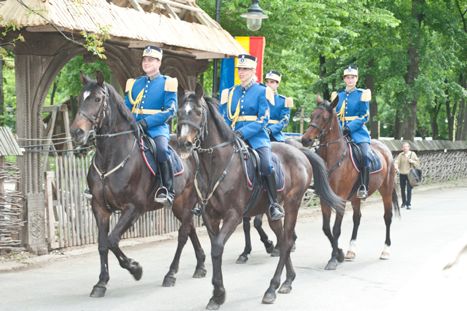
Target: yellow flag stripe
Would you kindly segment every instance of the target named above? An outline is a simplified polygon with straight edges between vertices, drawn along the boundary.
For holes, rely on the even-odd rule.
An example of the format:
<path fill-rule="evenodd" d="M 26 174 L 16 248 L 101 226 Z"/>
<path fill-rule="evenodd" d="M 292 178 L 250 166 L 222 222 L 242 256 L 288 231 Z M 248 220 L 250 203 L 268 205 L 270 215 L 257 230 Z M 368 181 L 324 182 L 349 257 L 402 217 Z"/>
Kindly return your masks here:
<path fill-rule="evenodd" d="M 239 36 L 235 38 L 248 54 L 250 50 L 250 37 L 246 36 Z M 238 75 L 237 61 L 237 59 L 235 59 L 235 73 L 234 77 L 235 77 L 234 83 L 235 85 L 240 84 L 240 81 Z"/>

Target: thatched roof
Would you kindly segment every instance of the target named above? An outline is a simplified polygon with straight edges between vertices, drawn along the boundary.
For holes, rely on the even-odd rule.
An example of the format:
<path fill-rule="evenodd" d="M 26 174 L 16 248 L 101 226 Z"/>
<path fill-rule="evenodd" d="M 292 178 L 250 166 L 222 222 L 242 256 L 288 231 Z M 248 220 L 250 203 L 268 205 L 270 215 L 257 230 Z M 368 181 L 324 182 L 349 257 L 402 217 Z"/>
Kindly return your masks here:
<path fill-rule="evenodd" d="M 59 30 L 70 33 L 76 33 L 83 31 L 90 33 L 102 33 L 104 28 L 110 36 L 110 40 L 128 44 L 132 48 L 142 47 L 148 43 L 194 55 L 198 59 L 217 58 L 237 55 L 244 52 L 243 48 L 235 41 L 233 37 L 196 5 L 195 0 L 115 0 L 109 3 L 105 0 L 8 0 L 0 2 L 0 25 L 14 24 L 21 28 L 31 32 L 55 32 Z"/>

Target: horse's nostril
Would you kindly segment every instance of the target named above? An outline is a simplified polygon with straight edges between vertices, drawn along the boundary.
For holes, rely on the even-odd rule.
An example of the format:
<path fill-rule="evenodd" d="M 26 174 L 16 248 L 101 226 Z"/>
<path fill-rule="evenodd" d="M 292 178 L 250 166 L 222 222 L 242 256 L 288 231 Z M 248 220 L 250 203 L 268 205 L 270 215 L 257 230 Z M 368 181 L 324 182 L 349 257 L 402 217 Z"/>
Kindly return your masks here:
<path fill-rule="evenodd" d="M 193 144 L 191 142 L 187 141 L 184 143 L 185 148 L 191 148 Z"/>
<path fill-rule="evenodd" d="M 76 128 L 71 130 L 71 135 L 73 139 L 77 139 L 81 137 L 82 135 L 83 137 L 84 132 L 83 130 L 79 128 Z"/>

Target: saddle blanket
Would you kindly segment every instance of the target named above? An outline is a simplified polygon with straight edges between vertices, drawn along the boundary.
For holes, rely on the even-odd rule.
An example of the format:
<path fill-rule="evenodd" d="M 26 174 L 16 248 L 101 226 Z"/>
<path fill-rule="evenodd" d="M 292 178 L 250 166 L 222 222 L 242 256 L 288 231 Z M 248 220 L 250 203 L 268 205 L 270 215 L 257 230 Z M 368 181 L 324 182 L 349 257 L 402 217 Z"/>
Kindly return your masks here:
<path fill-rule="evenodd" d="M 358 171 L 356 172 L 360 172 L 361 167 L 363 167 L 363 161 L 362 154 L 357 144 L 349 144 L 350 155 L 354 168 Z M 376 154 L 372 148 L 370 148 L 369 156 L 370 160 L 370 174 L 373 174 L 378 172 L 382 170 L 382 165 L 380 157 Z"/>
<path fill-rule="evenodd" d="M 246 175 L 249 189 L 253 189 L 253 186 L 257 180 L 259 173 L 257 166 L 256 160 L 256 156 L 250 150 L 250 155 L 247 161 L 244 161 L 245 168 L 247 173 Z M 272 161 L 273 169 L 275 174 L 276 188 L 278 192 L 282 191 L 284 190 L 285 182 L 284 174 L 281 162 L 276 155 L 272 152 Z M 258 159 L 259 161 L 259 156 Z"/>
<path fill-rule="evenodd" d="M 141 138 L 140 144 L 140 148 L 142 155 L 147 167 L 154 176 L 157 174 L 157 162 L 155 156 L 149 143 L 145 140 Z M 170 145 L 168 146 L 169 152 L 169 159 L 171 163 L 174 175 L 177 176 L 183 174 L 184 170 L 183 163 L 181 159 L 174 149 Z"/>

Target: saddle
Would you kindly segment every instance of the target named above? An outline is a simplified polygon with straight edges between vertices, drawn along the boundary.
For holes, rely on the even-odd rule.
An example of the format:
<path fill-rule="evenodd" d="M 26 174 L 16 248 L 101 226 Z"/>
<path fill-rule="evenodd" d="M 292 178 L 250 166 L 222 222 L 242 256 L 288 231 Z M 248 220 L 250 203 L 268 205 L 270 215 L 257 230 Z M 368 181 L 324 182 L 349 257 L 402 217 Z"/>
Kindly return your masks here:
<path fill-rule="evenodd" d="M 348 142 L 350 153 L 350 157 L 353 165 L 359 174 L 364 165 L 363 156 L 359 146 L 355 142 L 351 141 Z M 382 170 L 382 163 L 380 157 L 376 154 L 371 147 L 368 155 L 370 160 L 370 174 L 376 173 Z"/>
<path fill-rule="evenodd" d="M 143 158 L 148 169 L 156 177 L 158 168 L 156 158 L 157 151 L 156 145 L 153 140 L 153 139 L 145 135 L 141 137 L 140 144 L 140 148 Z M 174 176 L 177 176 L 183 174 L 184 170 L 183 162 L 179 156 L 173 148 L 169 145 L 168 147 L 169 151 L 169 159 L 173 170 Z"/>

